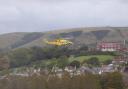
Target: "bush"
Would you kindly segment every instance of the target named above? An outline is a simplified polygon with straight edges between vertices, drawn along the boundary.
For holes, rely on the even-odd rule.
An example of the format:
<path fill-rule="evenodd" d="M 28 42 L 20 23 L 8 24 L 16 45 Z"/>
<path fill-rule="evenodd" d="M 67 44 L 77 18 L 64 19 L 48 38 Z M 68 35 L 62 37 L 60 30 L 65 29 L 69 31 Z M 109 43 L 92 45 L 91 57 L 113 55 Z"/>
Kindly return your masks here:
<path fill-rule="evenodd" d="M 69 65 L 73 67 L 79 68 L 80 66 L 80 62 L 75 60 L 73 61 L 69 64 Z"/>
<path fill-rule="evenodd" d="M 100 63 L 98 58 L 97 57 L 93 57 L 89 59 L 86 61 L 86 63 L 91 65 L 94 66 L 100 66 Z"/>

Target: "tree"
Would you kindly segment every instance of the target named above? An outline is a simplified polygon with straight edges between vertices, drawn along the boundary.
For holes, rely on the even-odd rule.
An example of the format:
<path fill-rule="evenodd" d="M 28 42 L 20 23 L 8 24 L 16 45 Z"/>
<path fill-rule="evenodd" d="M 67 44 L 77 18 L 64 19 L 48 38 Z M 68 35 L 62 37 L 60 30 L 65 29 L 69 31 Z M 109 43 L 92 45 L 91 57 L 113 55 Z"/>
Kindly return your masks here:
<path fill-rule="evenodd" d="M 66 56 L 62 56 L 64 57 L 59 58 L 57 62 L 58 67 L 64 69 L 68 64 L 68 58 Z"/>
<path fill-rule="evenodd" d="M 13 51 L 9 54 L 10 62 L 10 66 L 13 67 L 17 67 L 30 64 L 32 59 L 31 51 L 29 49 L 21 48 L 22 49 L 18 49 L 14 51 Z"/>
<path fill-rule="evenodd" d="M 7 56 L 5 55 L 0 55 L 0 70 L 7 69 L 10 67 L 9 62 L 9 60 Z"/>
<path fill-rule="evenodd" d="M 118 72 L 112 72 L 114 73 L 109 73 L 102 75 L 101 83 L 102 87 L 102 89 L 124 89 L 124 86 L 122 74 Z"/>
<path fill-rule="evenodd" d="M 106 66 L 107 65 L 112 63 L 112 60 L 110 59 L 106 60 L 103 62 Z"/>
<path fill-rule="evenodd" d="M 88 65 L 89 64 L 93 66 L 99 66 L 100 64 L 99 59 L 97 57 L 93 57 L 91 58 L 86 61 Z"/>
<path fill-rule="evenodd" d="M 36 47 L 31 47 L 31 49 L 30 49 L 32 53 L 32 60 L 34 61 L 41 60 L 45 59 L 45 55 L 44 50 L 40 47 L 38 47 L 34 46 Z"/>
<path fill-rule="evenodd" d="M 49 69 L 53 69 L 52 68 L 57 66 L 57 60 L 58 59 L 54 58 L 50 60 L 53 60 L 49 62 L 47 66 Z"/>
<path fill-rule="evenodd" d="M 69 65 L 73 67 L 79 68 L 80 66 L 80 62 L 76 60 L 72 61 Z"/>

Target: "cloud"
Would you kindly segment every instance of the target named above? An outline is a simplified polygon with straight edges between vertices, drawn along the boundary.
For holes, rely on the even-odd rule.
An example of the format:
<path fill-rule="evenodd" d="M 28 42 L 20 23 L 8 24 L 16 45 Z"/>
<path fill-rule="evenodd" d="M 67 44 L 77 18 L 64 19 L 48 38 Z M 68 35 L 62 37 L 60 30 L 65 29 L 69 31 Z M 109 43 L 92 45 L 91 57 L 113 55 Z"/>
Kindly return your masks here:
<path fill-rule="evenodd" d="M 27 31 L 43 31 L 55 29 L 68 28 L 76 27 L 91 26 L 109 26 L 107 25 L 114 26 L 128 26 L 128 10 L 127 12 L 128 5 L 126 1 L 127 0 L 13 0 L 7 1 L 9 0 L 3 0 L 5 1 L 0 0 L 0 31 L 1 33 L 8 32 Z"/>

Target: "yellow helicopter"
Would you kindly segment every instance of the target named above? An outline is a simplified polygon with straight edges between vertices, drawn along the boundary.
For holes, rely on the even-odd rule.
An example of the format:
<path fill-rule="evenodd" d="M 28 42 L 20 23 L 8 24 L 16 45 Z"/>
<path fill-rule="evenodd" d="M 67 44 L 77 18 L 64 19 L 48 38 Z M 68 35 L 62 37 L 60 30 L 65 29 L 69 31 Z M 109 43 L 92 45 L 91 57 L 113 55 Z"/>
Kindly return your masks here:
<path fill-rule="evenodd" d="M 45 41 L 44 39 L 45 43 L 53 45 L 58 46 L 71 45 L 74 43 L 70 41 L 65 39 L 56 39 L 52 41 L 49 41 L 45 39 Z"/>

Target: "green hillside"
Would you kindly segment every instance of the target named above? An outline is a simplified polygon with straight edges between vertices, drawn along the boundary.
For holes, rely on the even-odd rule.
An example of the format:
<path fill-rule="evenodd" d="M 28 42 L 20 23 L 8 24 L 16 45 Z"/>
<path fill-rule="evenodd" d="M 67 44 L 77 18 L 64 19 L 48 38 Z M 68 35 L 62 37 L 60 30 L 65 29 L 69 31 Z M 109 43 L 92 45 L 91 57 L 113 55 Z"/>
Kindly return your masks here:
<path fill-rule="evenodd" d="M 4 34 L 0 35 L 0 51 L 5 50 L 20 48 L 24 47 L 26 48 L 36 46 L 38 46 L 42 47 L 47 46 L 46 45 L 43 40 L 45 39 L 52 40 L 58 38 L 64 38 L 69 39 L 75 43 L 73 46 L 73 47 L 77 47 L 77 46 L 85 44 L 86 45 L 94 45 L 99 41 L 121 41 L 125 40 L 128 41 L 128 27 L 89 27 L 85 28 L 81 28 L 65 29 L 52 31 L 44 32 L 40 33 L 42 32 L 22 32 L 12 33 Z"/>

